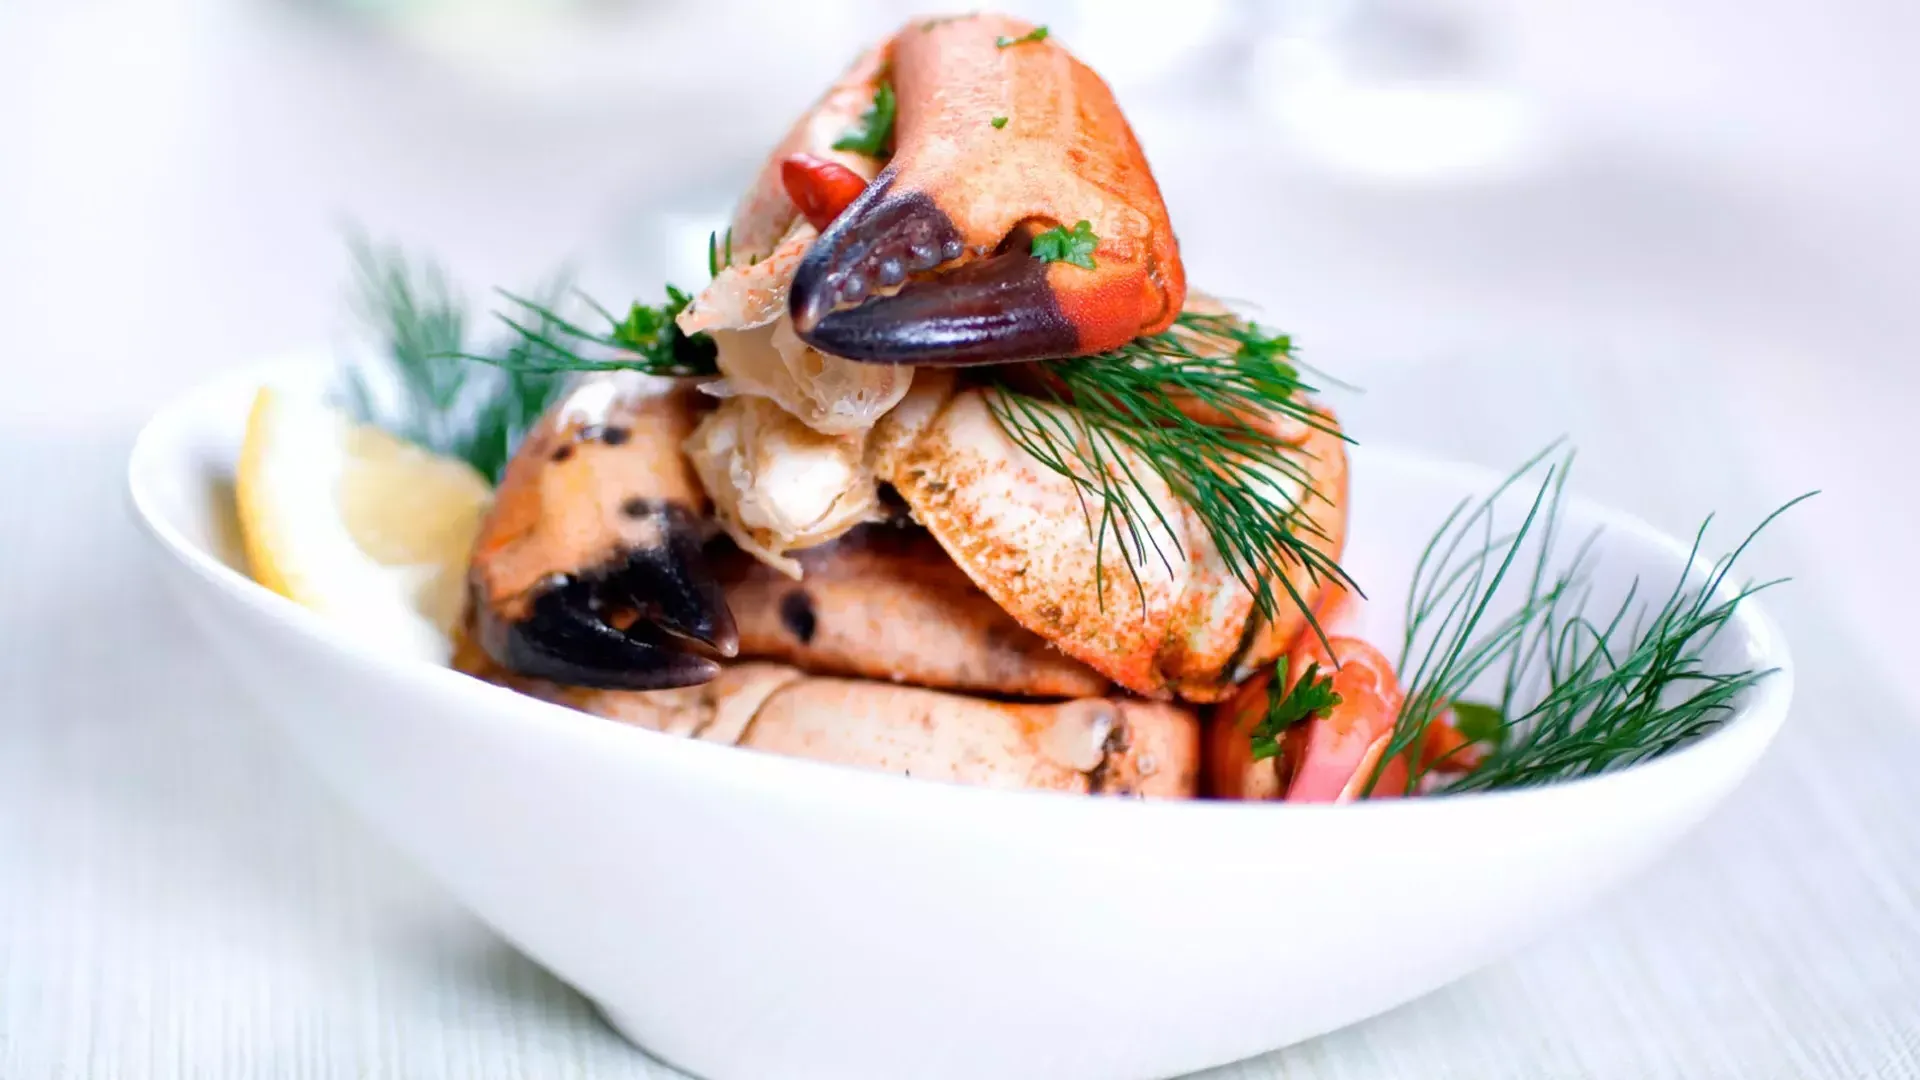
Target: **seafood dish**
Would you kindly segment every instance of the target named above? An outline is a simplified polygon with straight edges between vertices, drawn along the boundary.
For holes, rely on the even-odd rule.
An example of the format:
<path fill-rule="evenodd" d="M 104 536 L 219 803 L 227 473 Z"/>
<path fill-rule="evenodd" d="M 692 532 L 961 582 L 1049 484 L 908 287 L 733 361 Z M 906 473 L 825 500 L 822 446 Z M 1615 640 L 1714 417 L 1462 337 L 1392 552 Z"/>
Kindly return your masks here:
<path fill-rule="evenodd" d="M 472 474 L 454 513 L 411 481 L 383 486 L 387 512 L 436 531 L 438 602 L 419 606 L 453 667 L 511 690 L 652 732 L 938 781 L 1091 795 L 1329 802 L 1538 784 L 1633 765 L 1708 732 L 1767 671 L 1707 671 L 1700 652 L 1748 591 L 1730 586 L 1731 557 L 1646 611 L 1584 612 L 1580 569 L 1544 572 L 1569 455 L 1551 447 L 1510 481 L 1538 484 L 1534 516 L 1495 530 L 1488 501 L 1441 521 L 1409 598 L 1406 640 L 1366 641 L 1355 614 L 1381 598 L 1347 575 L 1349 433 L 1290 341 L 1191 284 L 1150 162 L 1108 85 L 1044 27 L 995 14 L 917 19 L 863 52 L 779 140 L 711 243 L 709 283 L 614 310 L 579 298 L 510 299 L 497 349 L 435 331 L 433 289 L 370 246 L 361 255 L 402 403 L 359 392 L 351 423 L 399 437 L 374 457 Z M 242 463 L 239 499 L 255 576 L 291 596 L 319 575 L 284 571 L 297 525 L 274 526 L 274 472 Z M 261 406 L 248 440 L 270 462 L 273 408 Z M 395 422 L 395 415 L 447 410 L 463 402 L 451 425 Z M 1489 596 L 1520 594 L 1490 616 Z"/>

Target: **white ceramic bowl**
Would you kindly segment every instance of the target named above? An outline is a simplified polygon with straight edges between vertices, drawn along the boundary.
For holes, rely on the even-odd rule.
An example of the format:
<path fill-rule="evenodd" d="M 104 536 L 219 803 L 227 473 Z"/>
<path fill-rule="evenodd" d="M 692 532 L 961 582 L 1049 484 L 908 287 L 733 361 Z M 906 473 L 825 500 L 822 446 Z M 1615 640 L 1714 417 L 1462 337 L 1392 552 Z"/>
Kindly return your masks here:
<path fill-rule="evenodd" d="M 318 380 L 323 365 L 243 372 L 190 393 L 157 416 L 139 437 L 130 466 L 131 495 L 178 598 L 271 717 L 350 801 L 504 936 L 597 1002 L 617 1028 L 657 1055 L 712 1080 L 935 1077 L 1158 1078 L 1242 1058 L 1372 1016 L 1481 966 L 1645 866 L 1735 787 L 1783 723 L 1793 683 L 1785 646 L 1757 603 L 1747 602 L 1718 642 L 1719 660 L 1781 667 L 1719 732 L 1660 760 L 1601 778 L 1513 793 L 1333 806 L 1145 802 L 966 789 L 682 740 L 567 711 L 438 668 L 376 655 L 346 631 L 252 583 L 240 568 L 229 508 L 231 472 L 253 389 L 269 378 Z M 1372 612 L 1395 619 L 1419 547 L 1454 501 L 1492 485 L 1492 474 L 1362 447 L 1353 456 L 1351 571 L 1380 599 Z M 1636 574 L 1664 585 L 1685 565 L 1686 549 L 1627 516 L 1574 500 L 1565 510 L 1572 530 L 1603 523 L 1601 601 Z M 1398 627 L 1375 624 L 1368 635 L 1391 642 Z"/>

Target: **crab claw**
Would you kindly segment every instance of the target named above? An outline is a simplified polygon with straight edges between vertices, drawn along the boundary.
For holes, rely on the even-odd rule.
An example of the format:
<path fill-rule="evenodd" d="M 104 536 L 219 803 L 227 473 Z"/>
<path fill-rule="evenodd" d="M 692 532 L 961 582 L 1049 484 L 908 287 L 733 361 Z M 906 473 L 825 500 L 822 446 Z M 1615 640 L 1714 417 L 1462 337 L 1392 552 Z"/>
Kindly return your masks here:
<path fill-rule="evenodd" d="M 893 159 L 817 239 L 796 270 L 788 301 L 798 336 L 823 352 L 863 361 L 920 365 L 993 363 L 1098 353 L 1170 326 L 1185 301 L 1184 272 L 1168 215 L 1148 164 L 1110 91 L 1100 78 L 1050 39 L 1032 40 L 1030 24 L 985 15 L 910 25 L 892 40 L 890 67 L 897 105 Z M 1074 230 L 1082 221 L 1092 233 L 1072 259 L 1042 257 L 1033 250 L 1035 237 L 1056 229 Z"/>
<path fill-rule="evenodd" d="M 603 689 L 653 690 L 701 684 L 710 680 L 721 670 L 716 660 L 679 651 L 669 640 L 645 641 L 641 636 L 615 628 L 562 589 L 536 600 L 528 617 L 519 623 L 502 623 L 481 615 L 480 644 L 498 664 L 519 674 L 564 684 Z"/>
<path fill-rule="evenodd" d="M 513 673 L 571 685 L 646 691 L 706 682 L 719 672 L 715 658 L 735 655 L 739 638 L 722 590 L 704 563 L 700 491 L 679 450 L 694 421 L 691 394 L 610 374 L 583 382 L 542 421 L 511 461 L 479 538 L 470 573 L 474 637 L 493 660 Z"/>
<path fill-rule="evenodd" d="M 517 620 L 504 617 L 490 605 L 476 608 L 479 643 L 499 663 L 513 672 L 565 684 L 614 689 L 652 690 L 703 683 L 718 674 L 719 666 L 709 654 L 732 655 L 737 649 L 737 632 L 720 587 L 705 569 L 699 526 L 674 506 L 660 512 L 660 543 L 626 548 L 613 564 L 577 576 L 557 575 L 535 589 Z"/>

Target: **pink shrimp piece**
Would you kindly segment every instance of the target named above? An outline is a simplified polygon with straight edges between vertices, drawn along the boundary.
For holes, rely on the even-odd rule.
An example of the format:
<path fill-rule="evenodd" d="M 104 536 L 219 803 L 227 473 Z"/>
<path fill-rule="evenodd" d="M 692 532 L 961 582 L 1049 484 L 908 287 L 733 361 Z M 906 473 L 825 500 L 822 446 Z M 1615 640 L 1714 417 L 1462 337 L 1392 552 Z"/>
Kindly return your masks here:
<path fill-rule="evenodd" d="M 1341 698 L 1337 706 L 1294 725 L 1281 737 L 1279 754 L 1256 761 L 1250 736 L 1267 715 L 1275 674 L 1270 670 L 1248 681 L 1217 710 L 1207 740 L 1207 776 L 1212 795 L 1226 798 L 1304 802 L 1344 802 L 1360 797 L 1389 743 L 1404 697 L 1388 660 L 1368 643 L 1352 637 L 1331 637 L 1332 653 L 1309 631 L 1296 643 L 1285 669 L 1290 679 L 1302 679 L 1310 665 L 1316 665 L 1315 678 L 1332 677 L 1332 691 Z M 1375 798 L 1404 794 L 1409 776 L 1404 754 L 1386 766 L 1372 792 Z"/>
<path fill-rule="evenodd" d="M 1297 748 L 1292 778 L 1284 798 L 1292 802 L 1344 802 L 1360 797 L 1390 741 L 1404 698 L 1391 664 L 1376 648 L 1354 637 L 1331 637 L 1332 655 L 1316 637 L 1307 636 L 1291 654 L 1290 670 L 1296 678 L 1311 664 L 1318 664 L 1320 673 L 1332 670 L 1332 689 L 1342 700 L 1324 715 L 1313 716 L 1289 733 L 1290 749 Z M 1406 761 L 1397 758 L 1386 766 L 1372 792 L 1372 797 L 1396 796 L 1405 792 L 1408 777 Z"/>

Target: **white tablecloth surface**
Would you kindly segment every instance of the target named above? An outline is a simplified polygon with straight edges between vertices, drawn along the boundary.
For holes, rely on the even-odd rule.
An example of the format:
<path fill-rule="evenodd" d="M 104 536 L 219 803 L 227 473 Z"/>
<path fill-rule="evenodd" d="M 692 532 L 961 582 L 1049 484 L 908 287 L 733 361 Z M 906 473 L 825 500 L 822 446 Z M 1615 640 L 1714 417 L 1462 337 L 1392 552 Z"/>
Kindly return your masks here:
<path fill-rule="evenodd" d="M 123 455 L 142 416 L 191 381 L 337 329 L 342 214 L 438 253 L 474 283 L 526 280 L 573 251 L 611 282 L 648 273 L 649 206 L 719 209 L 740 160 L 712 154 L 715 126 L 672 124 L 673 101 L 629 102 L 589 115 L 437 81 L 291 7 L 77 1 L 0 10 L 0 617 L 0 1077 L 671 1077 L 604 1026 L 582 998 L 505 945 L 337 805 L 255 715 L 156 586 L 122 496 Z M 1760 547 L 1751 569 L 1799 577 L 1770 598 L 1801 663 L 1794 719 L 1749 784 L 1656 870 L 1508 960 L 1372 1022 L 1214 1074 L 1219 1078 L 1920 1077 L 1920 798 L 1912 558 L 1920 487 L 1914 476 L 1916 171 L 1891 122 L 1919 83 L 1897 73 L 1900 11 L 1863 3 L 1835 24 L 1782 21 L 1757 55 L 1795 58 L 1794 77 L 1700 140 L 1589 113 L 1544 170 L 1490 185 L 1418 189 L 1344 181 L 1260 145 L 1243 118 L 1217 111 L 1139 110 L 1200 281 L 1258 300 L 1322 365 L 1369 389 L 1345 407 L 1359 436 L 1502 466 L 1562 432 L 1582 446 L 1579 486 L 1681 532 L 1718 509 L 1726 540 L 1792 493 L 1829 489 Z M 728 153 L 748 154 L 779 122 L 761 117 L 724 129 Z M 1740 128 L 1788 117 L 1784 144 Z"/>

